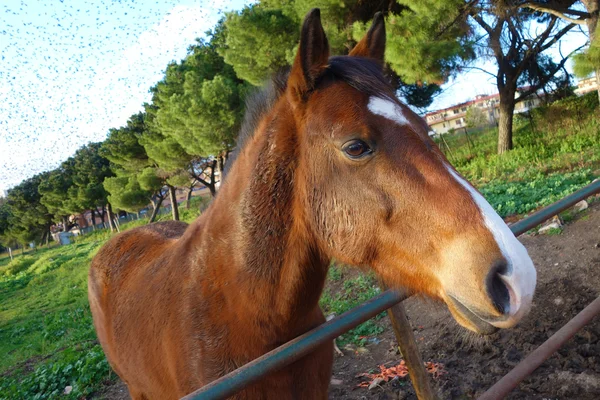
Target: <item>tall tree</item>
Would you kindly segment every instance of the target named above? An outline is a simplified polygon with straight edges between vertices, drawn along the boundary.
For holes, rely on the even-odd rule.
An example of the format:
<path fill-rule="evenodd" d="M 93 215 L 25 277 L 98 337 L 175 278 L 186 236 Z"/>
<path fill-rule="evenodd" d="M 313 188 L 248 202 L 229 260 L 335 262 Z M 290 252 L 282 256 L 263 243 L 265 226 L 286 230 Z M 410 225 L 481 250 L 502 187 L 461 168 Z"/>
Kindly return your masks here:
<path fill-rule="evenodd" d="M 492 57 L 497 62 L 497 70 L 494 75 L 500 96 L 498 150 L 499 154 L 512 149 L 513 119 L 515 104 L 525 99 L 547 85 L 556 74 L 561 71 L 570 55 L 565 56 L 557 63 L 549 64 L 543 54 L 554 45 L 576 25 L 572 23 L 561 23 L 559 18 L 553 15 L 539 16 L 527 9 L 514 7 L 501 0 L 482 0 L 469 3 L 468 14 L 471 20 L 485 32 L 485 45 L 479 48 L 482 55 Z M 519 81 L 525 72 L 534 70 L 544 74 L 529 80 L 531 85 L 521 92 L 517 91 Z M 539 31 L 533 28 L 534 23 L 538 28 L 541 24 L 544 28 Z"/>
<path fill-rule="evenodd" d="M 94 218 L 95 210 L 100 209 L 103 220 L 107 212 L 110 229 L 114 231 L 112 209 L 107 199 L 108 194 L 103 185 L 104 180 L 108 177 L 115 176 L 110 167 L 110 161 L 100 154 L 100 149 L 103 143 L 90 143 L 77 150 L 72 160 L 73 166 L 73 184 L 68 192 L 72 199 L 74 206 L 78 207 L 79 211 L 89 209 L 92 213 L 92 221 L 95 225 Z"/>
<path fill-rule="evenodd" d="M 150 132 L 146 122 L 147 113 L 138 113 L 130 117 L 125 126 L 117 129 L 110 129 L 107 139 L 103 143 L 99 151 L 101 155 L 111 162 L 110 167 L 116 176 L 106 178 L 103 183 L 104 187 L 109 194 L 108 198 L 109 202 L 119 209 L 131 212 L 137 212 L 151 203 L 153 207 L 153 211 L 149 223 L 153 223 L 165 197 L 165 191 L 166 179 L 157 174 L 158 167 L 155 161 L 149 157 L 144 146 L 140 142 Z"/>
<path fill-rule="evenodd" d="M 414 2 L 389 0 L 380 2 L 326 0 L 312 1 L 263 0 L 238 12 L 230 12 L 215 30 L 213 36 L 218 52 L 224 56 L 226 62 L 232 65 L 239 76 L 255 85 L 260 85 L 272 74 L 283 67 L 291 65 L 297 48 L 300 24 L 306 13 L 313 7 L 319 7 L 327 36 L 333 54 L 347 54 L 366 31 L 375 13 L 379 11 L 384 13 L 388 21 L 388 43 L 394 43 L 397 39 L 398 34 L 406 34 L 406 27 L 399 28 L 400 16 L 411 10 L 405 3 L 420 3 Z M 442 23 L 433 16 L 428 26 L 418 25 L 419 32 L 411 26 L 410 36 L 420 35 L 415 40 L 422 42 L 439 33 L 438 45 L 430 49 L 430 54 L 422 57 L 421 62 L 404 52 L 405 47 L 396 52 L 394 46 L 388 44 L 386 53 L 387 71 L 393 84 L 399 89 L 399 93 L 408 103 L 417 107 L 427 107 L 439 91 L 440 74 L 434 74 L 416 79 L 411 76 L 415 68 L 400 68 L 406 64 L 417 65 L 421 71 L 427 70 L 423 66 L 434 66 L 440 71 L 448 72 L 452 66 L 451 59 L 457 58 L 453 51 L 464 49 L 459 45 L 455 45 L 457 28 L 441 32 Z M 428 7 L 430 13 L 436 11 L 436 16 L 443 16 L 449 20 L 448 7 L 438 6 L 439 12 Z M 424 0 L 426 4 L 431 0 Z M 430 79 L 434 75 L 437 79 Z"/>
<path fill-rule="evenodd" d="M 5 199 L 0 199 L 0 217 L 0 243 L 3 247 L 8 248 L 12 247 L 16 244 L 16 240 L 11 234 L 10 227 L 11 229 L 10 221 L 12 217 L 11 211 L 10 207 L 8 203 Z"/>
<path fill-rule="evenodd" d="M 49 234 L 49 228 L 52 223 L 52 215 L 45 206 L 41 202 L 41 196 L 38 190 L 40 182 L 48 178 L 49 173 L 46 172 L 25 180 L 18 185 L 14 187 L 8 192 L 7 203 L 10 209 L 10 213 L 8 219 L 8 235 L 13 238 L 24 246 L 28 243 L 37 240 L 43 241 Z"/>
<path fill-rule="evenodd" d="M 158 165 L 164 172 L 176 176 L 185 170 L 194 179 L 208 187 L 212 195 L 216 193 L 215 171 L 235 145 L 235 139 L 243 118 L 244 99 L 248 84 L 237 77 L 232 67 L 226 64 L 216 50 L 216 45 L 212 42 L 199 41 L 197 45 L 191 47 L 189 54 L 182 62 L 170 64 L 167 68 L 165 78 L 154 87 L 152 104 L 146 107 L 149 118 L 150 131 L 140 140 L 151 158 L 157 161 Z"/>
<path fill-rule="evenodd" d="M 47 178 L 39 182 L 38 190 L 41 195 L 41 202 L 54 217 L 55 222 L 61 221 L 65 230 L 67 229 L 69 215 L 73 213 L 73 205 L 68 193 L 73 184 L 72 178 L 73 172 L 73 159 L 63 162 L 61 166 L 54 170 L 49 172 Z"/>

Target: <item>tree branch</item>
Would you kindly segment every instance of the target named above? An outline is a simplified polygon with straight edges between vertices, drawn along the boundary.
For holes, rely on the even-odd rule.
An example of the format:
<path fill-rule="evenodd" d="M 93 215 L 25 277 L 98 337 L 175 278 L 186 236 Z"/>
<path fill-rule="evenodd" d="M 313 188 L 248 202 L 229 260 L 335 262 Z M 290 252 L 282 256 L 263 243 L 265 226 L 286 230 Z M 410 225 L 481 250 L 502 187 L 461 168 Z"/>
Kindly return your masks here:
<path fill-rule="evenodd" d="M 572 55 L 580 50 L 586 46 L 585 44 L 574 50 L 561 60 L 561 62 L 554 68 L 552 72 L 548 74 L 542 79 L 540 81 L 537 85 L 531 87 L 528 90 L 521 93 L 520 96 L 515 99 L 515 103 L 521 102 L 526 98 L 532 94 L 537 92 L 540 88 L 545 86 L 551 78 L 555 75 L 557 71 L 563 68 L 566 62 Z"/>
<path fill-rule="evenodd" d="M 492 35 L 494 30 L 493 30 L 491 26 L 486 23 L 481 16 L 477 14 L 477 11 L 474 12 L 470 14 L 473 19 L 491 36 Z"/>
<path fill-rule="evenodd" d="M 546 50 L 554 44 L 571 29 L 577 25 L 574 24 L 569 24 L 561 30 L 545 45 L 541 47 L 539 52 L 542 52 Z"/>
<path fill-rule="evenodd" d="M 545 41 L 547 40 L 555 26 L 557 21 L 557 17 L 552 16 L 550 22 L 542 34 L 538 36 L 537 40 L 534 41 L 534 46 L 531 47 L 531 54 L 538 54 L 543 51 L 541 48 Z M 525 58 L 529 57 L 531 55 L 527 54 Z"/>
<path fill-rule="evenodd" d="M 490 72 L 484 69 L 479 67 L 469 66 L 462 66 L 459 68 L 466 69 L 471 69 L 478 70 L 487 74 L 495 78 L 497 77 L 497 75 Z"/>
<path fill-rule="evenodd" d="M 527 2 L 517 6 L 520 8 L 528 8 L 533 10 L 550 14 L 560 18 L 573 24 L 583 25 L 586 24 L 586 20 L 592 16 L 589 13 L 570 9 L 562 10 L 555 8 L 548 4 L 543 5 L 531 2 Z M 566 15 L 567 14 L 575 15 L 579 17 L 578 19 L 572 18 Z"/>

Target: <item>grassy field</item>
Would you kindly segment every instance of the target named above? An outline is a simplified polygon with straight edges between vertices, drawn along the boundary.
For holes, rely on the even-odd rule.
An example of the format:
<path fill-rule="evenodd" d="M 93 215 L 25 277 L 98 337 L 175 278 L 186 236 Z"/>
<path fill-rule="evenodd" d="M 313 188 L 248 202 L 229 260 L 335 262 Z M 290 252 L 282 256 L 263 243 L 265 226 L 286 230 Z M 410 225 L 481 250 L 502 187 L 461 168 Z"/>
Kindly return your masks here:
<path fill-rule="evenodd" d="M 78 238 L 74 244 L 16 254 L 12 263 L 7 255 L 0 255 L 0 399 L 22 399 L 81 398 L 97 391 L 104 385 L 115 379 L 96 340 L 87 299 L 86 280 L 90 260 L 111 234 L 106 229 Z M 444 136 L 447 144 L 441 143 L 450 160 L 465 176 L 476 184 L 496 209 L 504 216 L 528 213 L 585 185 L 600 175 L 600 127 L 595 116 L 598 109 L 579 104 L 575 109 L 560 104 L 554 108 L 538 110 L 533 120 L 521 119 L 516 120 L 515 149 L 502 157 L 495 154 L 496 131 L 492 129 L 467 136 L 462 132 Z M 340 314 L 378 293 L 376 281 L 371 274 L 347 274 L 343 267 L 334 266 L 329 273 L 329 282 L 321 300 L 321 305 L 326 314 Z M 382 331 L 381 321 L 376 318 L 352 330 L 338 339 L 338 344 L 364 345 Z M 182 220 L 191 221 L 197 216 L 198 203 L 190 210 L 182 210 Z M 141 219 L 122 226 L 126 230 L 146 222 Z M 577 117 L 560 116 L 565 109 Z M 73 387 L 69 395 L 62 394 L 67 386 Z"/>
<path fill-rule="evenodd" d="M 109 230 L 99 230 L 78 238 L 71 245 L 43 248 L 23 254 L 18 253 L 11 262 L 7 254 L 0 258 L 0 399 L 40 399 L 67 398 L 78 399 L 96 391 L 117 377 L 112 373 L 101 349 L 96 340 L 87 298 L 87 273 L 91 259 L 111 235 Z M 199 215 L 199 200 L 195 200 L 192 209 L 180 211 L 182 220 L 191 221 Z M 122 225 L 122 229 L 128 229 L 145 224 L 146 220 L 142 219 Z M 73 389 L 68 395 L 63 394 L 68 385 Z M 169 219 L 170 215 L 164 214 L 160 218 Z"/>

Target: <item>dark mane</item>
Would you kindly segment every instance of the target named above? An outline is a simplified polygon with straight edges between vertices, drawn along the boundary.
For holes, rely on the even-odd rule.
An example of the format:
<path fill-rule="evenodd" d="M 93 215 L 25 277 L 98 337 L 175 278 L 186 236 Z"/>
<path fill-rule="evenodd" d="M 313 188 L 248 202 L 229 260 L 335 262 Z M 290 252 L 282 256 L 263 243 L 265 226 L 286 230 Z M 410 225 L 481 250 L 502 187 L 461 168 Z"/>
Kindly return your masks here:
<path fill-rule="evenodd" d="M 235 150 L 229 156 L 222 175 L 222 180 L 224 180 L 235 160 L 248 141 L 252 138 L 261 119 L 274 105 L 285 90 L 289 73 L 289 69 L 285 69 L 274 75 L 264 88 L 255 90 L 248 95 L 245 101 L 245 114 L 238 137 Z"/>
<path fill-rule="evenodd" d="M 374 61 L 366 58 L 345 56 L 330 57 L 328 66 L 317 82 L 317 89 L 320 83 L 333 80 L 341 80 L 357 90 L 371 96 L 377 96 L 396 101 L 392 87 L 383 74 L 381 66 Z M 246 111 L 235 149 L 227 161 L 222 177 L 223 181 L 240 152 L 252 137 L 263 115 L 269 111 L 284 92 L 286 88 L 287 79 L 289 74 L 289 68 L 276 74 L 268 84 L 261 90 L 257 90 L 249 95 L 246 100 Z"/>

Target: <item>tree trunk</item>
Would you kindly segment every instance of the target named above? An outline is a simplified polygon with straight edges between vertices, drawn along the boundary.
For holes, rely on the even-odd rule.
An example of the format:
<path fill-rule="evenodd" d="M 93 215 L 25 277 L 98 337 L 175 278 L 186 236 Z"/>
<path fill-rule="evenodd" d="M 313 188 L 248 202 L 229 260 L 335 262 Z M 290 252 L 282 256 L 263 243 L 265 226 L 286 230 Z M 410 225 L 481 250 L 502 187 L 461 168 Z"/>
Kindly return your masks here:
<path fill-rule="evenodd" d="M 208 187 L 212 196 L 213 197 L 217 196 L 216 195 L 215 174 L 217 166 L 217 160 L 214 160 L 211 167 L 210 185 L 208 185 Z"/>
<path fill-rule="evenodd" d="M 586 23 L 588 30 L 588 34 L 590 45 L 593 41 L 595 37 L 598 20 L 598 16 L 600 5 L 600 0 L 582 0 L 587 12 L 592 16 L 586 19 Z M 595 75 L 599 100 L 600 100 L 600 66 L 598 66 L 595 71 Z"/>
<path fill-rule="evenodd" d="M 223 154 L 219 156 L 217 161 L 218 161 L 219 178 L 219 182 L 222 183 L 223 179 L 223 174 L 225 163 L 225 155 Z"/>
<path fill-rule="evenodd" d="M 111 232 L 114 232 L 115 230 L 114 215 L 112 209 L 112 207 L 109 202 L 106 206 L 106 210 L 107 212 L 109 225 Z"/>
<path fill-rule="evenodd" d="M 91 212 L 91 216 L 92 230 L 95 231 L 96 229 L 95 212 L 92 208 L 90 211 Z"/>
<path fill-rule="evenodd" d="M 168 185 L 171 204 L 172 216 L 174 221 L 179 221 L 179 216 L 177 200 L 176 194 L 176 190 L 174 186 Z"/>
<path fill-rule="evenodd" d="M 513 145 L 512 135 L 513 133 L 513 119 L 515 104 L 515 90 L 509 90 L 500 91 L 500 94 L 498 136 L 498 154 L 501 154 L 512 149 Z"/>
<path fill-rule="evenodd" d="M 105 227 L 106 229 L 106 221 L 105 223 L 106 215 L 106 211 L 104 207 L 102 207 L 102 212 L 100 213 L 99 214 L 101 218 L 101 223 L 104 229 Z"/>
<path fill-rule="evenodd" d="M 188 192 L 186 198 L 186 209 L 190 209 L 191 207 L 191 200 L 193 192 L 193 187 L 190 187 L 188 190 Z"/>
<path fill-rule="evenodd" d="M 13 258 L 12 251 L 11 247 L 8 248 L 9 254 L 11 261 L 13 261 Z"/>
<path fill-rule="evenodd" d="M 49 233 L 49 230 L 46 230 L 42 235 L 41 239 L 40 240 L 39 246 L 41 247 L 42 246 L 44 241 Z M 37 245 L 36 248 L 37 250 Z"/>
<path fill-rule="evenodd" d="M 155 206 L 154 202 L 152 203 L 154 208 L 149 221 L 149 224 L 154 222 L 163 200 L 163 196 L 159 197 L 157 202 Z"/>

